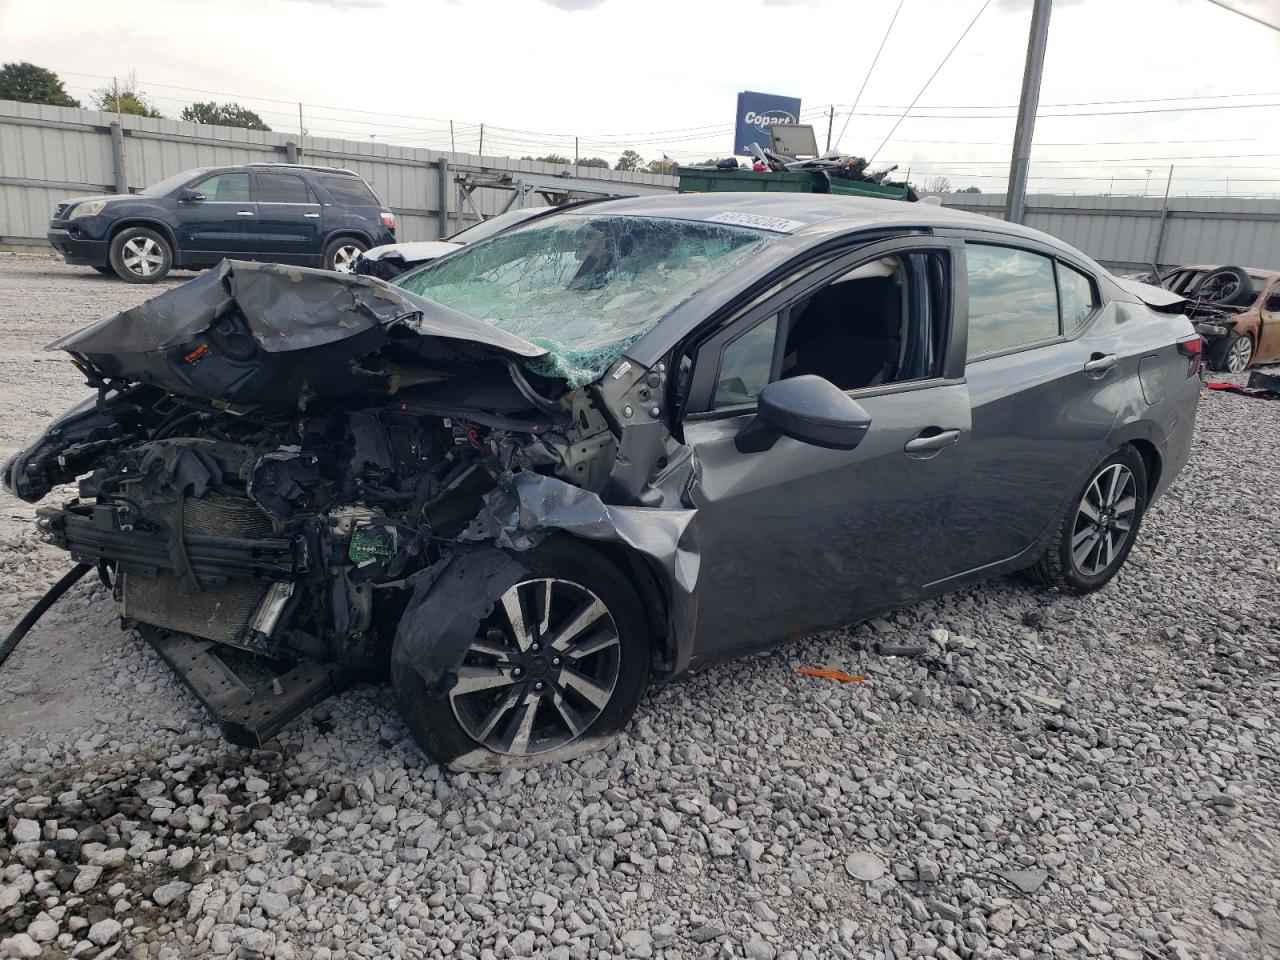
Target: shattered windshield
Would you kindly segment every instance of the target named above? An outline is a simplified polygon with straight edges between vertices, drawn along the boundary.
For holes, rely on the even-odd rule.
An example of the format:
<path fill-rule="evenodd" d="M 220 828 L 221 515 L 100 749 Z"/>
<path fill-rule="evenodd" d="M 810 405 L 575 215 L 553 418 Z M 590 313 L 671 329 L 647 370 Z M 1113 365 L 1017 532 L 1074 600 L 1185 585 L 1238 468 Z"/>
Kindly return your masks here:
<path fill-rule="evenodd" d="M 776 234 L 736 226 L 660 218 L 583 214 L 556 215 L 467 247 L 400 279 L 399 284 L 412 292 L 489 323 L 549 350 L 547 355 L 527 362 L 534 373 L 565 378 L 574 387 L 598 378 L 628 345 L 647 332 L 670 310 L 776 239 Z"/>

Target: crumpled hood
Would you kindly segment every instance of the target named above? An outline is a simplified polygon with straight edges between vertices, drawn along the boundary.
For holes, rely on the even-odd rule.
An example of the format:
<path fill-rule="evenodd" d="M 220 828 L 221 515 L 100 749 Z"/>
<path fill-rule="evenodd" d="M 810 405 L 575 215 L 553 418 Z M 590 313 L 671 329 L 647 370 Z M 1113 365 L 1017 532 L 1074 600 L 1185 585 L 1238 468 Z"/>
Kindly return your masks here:
<path fill-rule="evenodd" d="M 320 398 L 371 394 L 396 395 L 406 387 L 452 379 L 481 367 L 505 367 L 513 361 L 540 359 L 547 351 L 513 334 L 374 278 L 284 265 L 225 261 L 218 267 L 151 300 L 56 340 L 46 348 L 69 351 L 86 371 L 107 383 L 143 383 L 178 394 L 238 405 L 289 409 Z"/>
<path fill-rule="evenodd" d="M 187 343 L 207 330 L 236 307 L 262 350 L 275 353 L 314 347 L 345 339 L 374 327 L 401 322 L 418 334 L 480 343 L 514 356 L 534 358 L 548 351 L 517 336 L 374 278 L 297 266 L 224 260 L 219 266 L 140 305 L 80 329 L 49 344 L 47 350 L 63 350 L 81 355 L 146 353 Z"/>

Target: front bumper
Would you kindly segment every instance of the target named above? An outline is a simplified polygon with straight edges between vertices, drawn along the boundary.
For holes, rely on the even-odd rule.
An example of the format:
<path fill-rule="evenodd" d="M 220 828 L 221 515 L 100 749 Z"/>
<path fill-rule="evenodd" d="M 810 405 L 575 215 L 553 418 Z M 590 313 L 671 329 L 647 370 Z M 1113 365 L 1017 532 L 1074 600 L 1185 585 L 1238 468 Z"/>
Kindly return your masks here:
<path fill-rule="evenodd" d="M 64 258 L 67 263 L 77 265 L 104 266 L 108 265 L 108 241 L 90 238 L 67 227 L 55 226 L 51 224 L 47 234 L 48 241 Z"/>

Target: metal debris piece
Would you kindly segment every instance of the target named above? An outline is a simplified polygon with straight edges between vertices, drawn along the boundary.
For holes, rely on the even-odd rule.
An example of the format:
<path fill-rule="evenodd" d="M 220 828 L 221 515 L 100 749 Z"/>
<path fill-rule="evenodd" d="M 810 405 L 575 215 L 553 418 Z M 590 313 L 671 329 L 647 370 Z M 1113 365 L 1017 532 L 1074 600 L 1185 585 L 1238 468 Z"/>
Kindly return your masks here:
<path fill-rule="evenodd" d="M 864 676 L 850 674 L 842 670 L 833 668 L 801 667 L 795 669 L 796 673 L 806 676 L 837 681 L 841 683 L 860 683 L 866 680 Z"/>

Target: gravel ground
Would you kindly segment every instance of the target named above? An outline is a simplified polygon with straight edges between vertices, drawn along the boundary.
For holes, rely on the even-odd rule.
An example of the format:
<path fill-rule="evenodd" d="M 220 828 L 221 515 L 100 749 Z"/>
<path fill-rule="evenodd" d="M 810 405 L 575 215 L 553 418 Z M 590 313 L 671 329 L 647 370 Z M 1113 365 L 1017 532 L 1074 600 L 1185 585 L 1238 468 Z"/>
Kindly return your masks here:
<path fill-rule="evenodd" d="M 604 752 L 568 764 L 493 775 L 447 774 L 418 754 L 382 688 L 357 688 L 298 722 L 265 751 L 225 745 L 193 699 L 141 641 L 118 628 L 105 590 L 82 580 L 0 672 L 0 956 L 470 957 L 1043 958 L 1280 957 L 1280 721 L 1277 717 L 1280 608 L 1280 404 L 1205 392 L 1192 464 L 1148 516 L 1126 569 L 1109 588 L 1085 598 L 1059 596 L 1004 578 L 852 629 L 824 634 L 653 691 L 624 735 Z M 0 257 L 0 456 L 83 392 L 72 369 L 38 350 L 46 340 L 153 293 L 41 258 Z M 5 498 L 2 508 L 0 623 L 15 620 L 68 563 L 33 538 L 30 506 Z M 796 666 L 836 667 L 866 678 L 848 685 L 795 674 Z M 929 644 L 919 659 L 876 656 L 879 641 Z"/>

